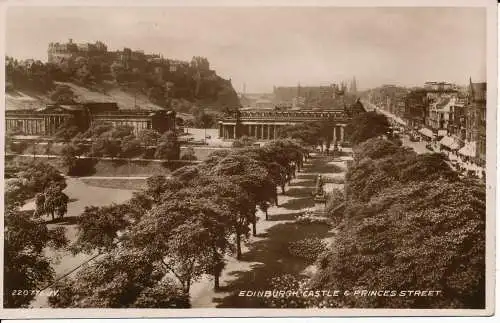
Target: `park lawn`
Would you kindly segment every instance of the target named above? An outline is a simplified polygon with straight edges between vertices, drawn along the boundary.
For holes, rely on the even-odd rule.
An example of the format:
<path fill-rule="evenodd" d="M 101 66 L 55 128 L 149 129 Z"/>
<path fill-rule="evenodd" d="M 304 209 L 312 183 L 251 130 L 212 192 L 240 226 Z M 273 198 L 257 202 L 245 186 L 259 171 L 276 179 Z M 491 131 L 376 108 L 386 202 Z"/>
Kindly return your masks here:
<path fill-rule="evenodd" d="M 90 186 L 119 189 L 132 190 L 140 190 L 144 188 L 146 184 L 146 179 L 142 178 L 131 178 L 127 179 L 117 178 L 82 178 L 81 181 L 87 185 Z"/>

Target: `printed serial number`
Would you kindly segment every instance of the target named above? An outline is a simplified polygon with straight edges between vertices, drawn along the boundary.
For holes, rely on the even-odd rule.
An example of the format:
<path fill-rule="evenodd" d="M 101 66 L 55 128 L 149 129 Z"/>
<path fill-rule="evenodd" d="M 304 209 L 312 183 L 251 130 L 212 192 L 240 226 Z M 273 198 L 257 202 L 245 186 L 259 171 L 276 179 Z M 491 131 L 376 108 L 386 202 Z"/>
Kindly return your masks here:
<path fill-rule="evenodd" d="M 13 296 L 26 296 L 30 295 L 31 296 L 35 295 L 48 296 L 54 296 L 58 295 L 59 291 L 60 290 L 31 290 L 23 289 L 25 290 L 19 289 L 17 290 L 13 290 L 11 294 Z"/>

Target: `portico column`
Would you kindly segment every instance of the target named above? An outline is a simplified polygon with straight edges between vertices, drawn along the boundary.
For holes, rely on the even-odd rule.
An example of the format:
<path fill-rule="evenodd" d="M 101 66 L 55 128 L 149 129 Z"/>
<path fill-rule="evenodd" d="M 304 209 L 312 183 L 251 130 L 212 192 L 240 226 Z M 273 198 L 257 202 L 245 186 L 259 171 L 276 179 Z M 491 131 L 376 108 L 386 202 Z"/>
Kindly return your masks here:
<path fill-rule="evenodd" d="M 344 140 L 344 126 L 341 126 L 340 128 L 340 132 L 341 142 L 345 141 Z"/>
<path fill-rule="evenodd" d="M 264 126 L 265 125 L 261 124 L 261 139 L 264 139 Z"/>
<path fill-rule="evenodd" d="M 235 139 L 235 130 L 236 126 L 234 125 L 232 126 L 231 127 L 231 136 L 232 138 L 230 139 Z"/>
<path fill-rule="evenodd" d="M 337 126 L 334 126 L 333 131 L 333 142 L 335 143 L 337 139 L 336 138 L 336 132 Z"/>

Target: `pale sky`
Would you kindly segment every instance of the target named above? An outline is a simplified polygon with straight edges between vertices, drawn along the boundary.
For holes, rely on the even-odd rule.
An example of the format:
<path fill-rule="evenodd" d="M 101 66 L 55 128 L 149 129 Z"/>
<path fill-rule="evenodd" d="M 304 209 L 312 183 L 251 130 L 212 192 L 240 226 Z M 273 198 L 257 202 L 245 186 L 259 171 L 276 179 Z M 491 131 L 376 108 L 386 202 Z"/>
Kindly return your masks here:
<path fill-rule="evenodd" d="M 19 59 L 33 58 L 46 61 L 48 42 L 65 42 L 71 37 L 75 42 L 102 41 L 108 45 L 108 51 L 126 47 L 162 54 L 167 58 L 190 60 L 192 56 L 205 56 L 218 74 L 225 78 L 231 78 L 234 87 L 239 93 L 246 82 L 246 92 L 272 92 L 273 85 L 321 85 L 357 78 L 359 88 L 365 89 L 388 83 L 413 86 L 428 81 L 445 81 L 466 84 L 470 76 L 475 81 L 486 80 L 486 8 L 412 8 L 254 7 L 199 8 L 163 7 L 152 8 L 114 7 L 10 7 L 7 12 L 6 54 Z"/>

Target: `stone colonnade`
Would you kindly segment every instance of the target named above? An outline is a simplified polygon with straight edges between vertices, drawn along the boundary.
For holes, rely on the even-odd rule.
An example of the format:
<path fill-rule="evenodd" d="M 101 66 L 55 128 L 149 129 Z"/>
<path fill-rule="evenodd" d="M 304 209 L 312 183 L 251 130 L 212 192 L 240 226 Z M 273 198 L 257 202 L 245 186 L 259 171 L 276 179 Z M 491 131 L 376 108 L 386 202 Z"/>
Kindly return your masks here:
<path fill-rule="evenodd" d="M 26 135 L 50 135 L 54 134 L 57 130 L 64 122 L 68 116 L 64 115 L 49 115 L 51 116 L 35 117 L 21 117 L 11 118 L 13 117 L 6 118 L 6 131 L 20 131 Z"/>
<path fill-rule="evenodd" d="M 247 136 L 252 137 L 258 140 L 271 140 L 276 139 L 279 133 L 280 128 L 287 124 L 265 123 L 256 123 L 248 124 L 244 123 L 240 125 L 240 136 L 246 135 Z M 227 123 L 219 122 L 219 138 L 226 139 L 236 139 L 236 123 Z M 345 133 L 345 125 L 341 124 L 342 125 L 336 125 L 333 130 L 333 142 L 343 142 Z"/>

